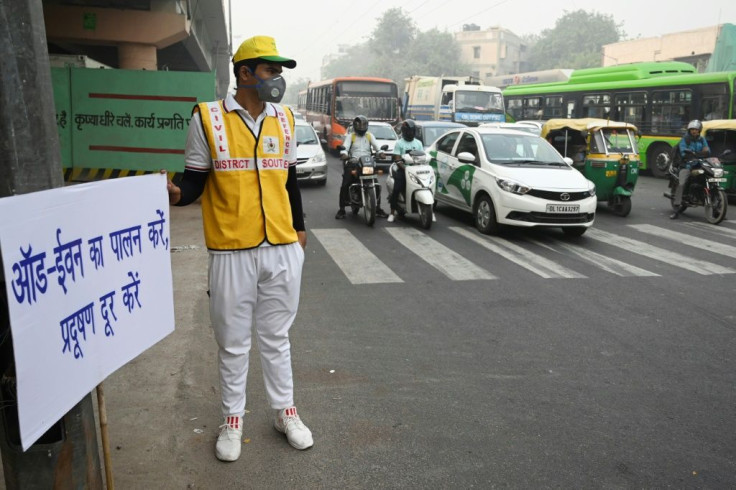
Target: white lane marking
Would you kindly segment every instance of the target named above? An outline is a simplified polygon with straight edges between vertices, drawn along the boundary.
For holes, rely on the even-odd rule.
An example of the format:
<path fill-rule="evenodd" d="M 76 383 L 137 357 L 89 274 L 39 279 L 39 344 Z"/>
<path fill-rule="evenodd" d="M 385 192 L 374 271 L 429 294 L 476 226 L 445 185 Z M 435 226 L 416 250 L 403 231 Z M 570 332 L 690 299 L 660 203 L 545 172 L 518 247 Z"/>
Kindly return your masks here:
<path fill-rule="evenodd" d="M 480 236 L 476 233 L 465 228 L 457 227 L 450 227 L 451 230 L 518 265 L 544 278 L 584 278 L 587 277 L 575 271 L 566 268 L 550 260 L 529 251 L 515 244 L 497 237 L 487 236 Z"/>
<path fill-rule="evenodd" d="M 623 277 L 649 277 L 660 276 L 658 274 L 598 253 L 573 244 L 562 242 L 555 242 L 555 247 L 561 247 L 585 261 L 607 272 Z M 532 242 L 559 253 L 556 249 L 549 245 L 536 240 L 531 240 Z"/>
<path fill-rule="evenodd" d="M 494 275 L 479 267 L 455 252 L 418 230 L 410 228 L 393 228 L 384 228 L 393 238 L 452 280 L 473 280 L 496 279 Z"/>
<path fill-rule="evenodd" d="M 347 230 L 343 229 L 315 229 L 311 230 L 334 261 L 352 284 L 400 283 L 404 282 L 374 254 L 367 249 L 364 245 Z"/>
<path fill-rule="evenodd" d="M 647 224 L 629 225 L 629 226 L 641 232 L 682 243 L 691 246 L 703 249 L 715 253 L 727 256 L 732 258 L 736 258 L 736 247 L 720 243 L 710 240 L 686 234 Z"/>
<path fill-rule="evenodd" d="M 586 234 L 586 237 L 604 242 L 609 245 L 615 246 L 623 249 L 630 253 L 634 253 L 660 261 L 672 266 L 688 270 L 702 275 L 721 274 L 730 274 L 736 272 L 735 270 L 709 262 L 700 260 L 661 248 L 650 245 L 648 243 L 623 237 L 619 235 L 607 232 L 594 228 L 590 228 Z"/>
<path fill-rule="evenodd" d="M 718 225 L 714 225 L 709 223 L 703 222 L 688 222 L 686 226 L 695 228 L 701 231 L 705 231 L 726 237 L 727 238 L 732 239 L 736 238 L 736 230 L 723 226 L 724 222 Z"/>

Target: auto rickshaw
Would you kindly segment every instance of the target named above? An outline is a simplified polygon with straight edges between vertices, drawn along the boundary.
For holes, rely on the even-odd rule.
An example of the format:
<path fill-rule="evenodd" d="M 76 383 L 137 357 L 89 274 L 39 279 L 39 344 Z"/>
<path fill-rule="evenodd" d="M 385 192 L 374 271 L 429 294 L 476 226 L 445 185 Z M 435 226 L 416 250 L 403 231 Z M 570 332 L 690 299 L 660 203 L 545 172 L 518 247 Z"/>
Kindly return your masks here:
<path fill-rule="evenodd" d="M 727 180 L 721 186 L 730 197 L 736 196 L 736 120 L 711 120 L 702 122 L 703 128 L 701 134 L 706 140 L 711 150 L 711 156 L 719 158 L 724 170 L 724 176 Z"/>
<path fill-rule="evenodd" d="M 615 214 L 624 217 L 631 212 L 631 197 L 638 178 L 640 163 L 637 147 L 636 135 L 638 131 L 636 127 L 629 123 L 590 118 L 580 119 L 550 119 L 543 126 L 541 135 L 557 149 L 563 157 L 569 157 L 574 167 L 595 184 L 598 202 L 605 201 Z"/>

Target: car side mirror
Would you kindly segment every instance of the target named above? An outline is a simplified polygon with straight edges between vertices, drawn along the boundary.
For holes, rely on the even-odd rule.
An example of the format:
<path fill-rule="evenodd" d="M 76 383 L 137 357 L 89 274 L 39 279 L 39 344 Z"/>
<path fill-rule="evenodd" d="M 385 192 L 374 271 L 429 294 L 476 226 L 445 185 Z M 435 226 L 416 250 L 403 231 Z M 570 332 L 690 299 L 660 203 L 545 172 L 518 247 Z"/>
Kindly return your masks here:
<path fill-rule="evenodd" d="M 320 138 L 320 143 L 323 145 L 327 145 L 327 140 L 323 138 Z"/>
<path fill-rule="evenodd" d="M 471 163 L 469 164 L 475 163 L 476 159 L 474 155 L 468 152 L 462 152 L 457 155 L 458 160 L 463 163 Z"/>
<path fill-rule="evenodd" d="M 573 159 L 569 157 L 563 157 L 563 161 L 569 166 L 572 167 L 573 165 Z"/>

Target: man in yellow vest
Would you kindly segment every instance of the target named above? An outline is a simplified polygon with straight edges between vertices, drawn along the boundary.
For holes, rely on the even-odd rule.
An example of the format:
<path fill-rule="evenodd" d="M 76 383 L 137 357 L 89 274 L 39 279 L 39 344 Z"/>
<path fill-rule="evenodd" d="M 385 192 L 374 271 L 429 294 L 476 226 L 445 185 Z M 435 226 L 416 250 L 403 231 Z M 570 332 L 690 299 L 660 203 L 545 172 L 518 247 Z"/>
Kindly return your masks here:
<path fill-rule="evenodd" d="M 292 113 L 278 104 L 286 88 L 281 69 L 297 66 L 294 60 L 280 56 L 272 37 L 256 36 L 243 41 L 233 58 L 236 92 L 221 100 L 196 105 L 190 124 L 185 155 L 185 171 L 180 186 L 168 183 L 170 203 L 179 206 L 189 204 L 202 195 L 202 213 L 205 241 L 209 251 L 209 276 L 210 314 L 218 349 L 223 422 L 216 444 L 216 457 L 223 461 L 237 461 L 241 451 L 251 333 L 254 328 L 260 353 L 267 397 L 274 414 L 274 429 L 285 434 L 289 443 L 299 450 L 313 446 L 312 434 L 300 419 L 294 403 L 289 331 L 297 312 L 306 238 L 300 194 L 296 176 L 296 143 Z"/>

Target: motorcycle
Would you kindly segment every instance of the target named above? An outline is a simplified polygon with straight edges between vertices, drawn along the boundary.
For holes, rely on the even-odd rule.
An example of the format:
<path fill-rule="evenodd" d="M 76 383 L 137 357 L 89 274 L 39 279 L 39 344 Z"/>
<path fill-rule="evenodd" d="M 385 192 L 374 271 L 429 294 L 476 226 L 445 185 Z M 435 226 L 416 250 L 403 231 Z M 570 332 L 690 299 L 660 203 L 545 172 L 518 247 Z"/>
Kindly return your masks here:
<path fill-rule="evenodd" d="M 394 184 L 394 177 L 397 172 L 405 172 L 406 189 L 398 198 L 397 203 L 399 214 L 403 215 L 408 212 L 418 213 L 420 224 L 424 229 L 429 229 L 434 221 L 433 210 L 435 202 L 434 198 L 435 178 L 433 168 L 428 164 L 425 151 L 413 150 L 401 157 L 404 164 L 403 171 L 396 162 L 392 164 L 386 182 L 389 195 L 392 195 Z"/>
<path fill-rule="evenodd" d="M 679 166 L 674 162 L 670 164 L 668 173 L 669 183 L 669 192 L 664 192 L 664 197 L 669 198 L 673 209 L 678 213 L 682 213 L 689 207 L 704 206 L 706 220 L 712 224 L 717 224 L 725 219 L 727 210 L 727 196 L 721 184 L 727 180 L 724 176 L 723 168 L 718 158 L 697 158 L 689 151 L 688 160 L 692 166 L 690 176 L 684 190 L 680 206 L 674 206 L 675 193 L 679 182 Z"/>
<path fill-rule="evenodd" d="M 376 175 L 382 172 L 376 169 L 375 155 L 366 155 L 359 157 L 350 157 L 346 163 L 351 169 L 350 173 L 353 175 L 353 182 L 349 185 L 348 194 L 349 204 L 352 210 L 353 214 L 358 214 L 362 208 L 364 218 L 368 226 L 372 226 L 375 222 L 377 207 L 377 201 L 376 186 L 378 185 Z M 389 148 L 385 144 L 381 150 Z M 342 150 L 345 148 L 341 146 L 337 149 Z"/>

